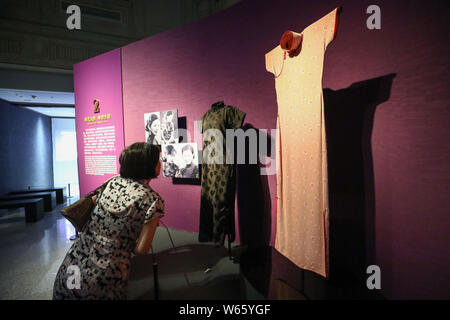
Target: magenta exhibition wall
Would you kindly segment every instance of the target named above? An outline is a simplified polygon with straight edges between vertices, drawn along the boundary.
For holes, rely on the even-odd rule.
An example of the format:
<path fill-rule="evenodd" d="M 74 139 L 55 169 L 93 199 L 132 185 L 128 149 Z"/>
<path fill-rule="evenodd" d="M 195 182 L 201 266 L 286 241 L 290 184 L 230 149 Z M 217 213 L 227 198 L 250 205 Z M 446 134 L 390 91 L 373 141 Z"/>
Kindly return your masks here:
<path fill-rule="evenodd" d="M 125 144 L 128 145 L 136 141 L 145 141 L 145 133 L 143 129 L 144 113 L 177 108 L 179 118 L 185 118 L 186 126 L 194 143 L 194 121 L 198 121 L 214 102 L 221 100 L 246 112 L 246 123 L 251 123 L 254 127 L 266 129 L 275 128 L 276 104 L 272 96 L 269 102 L 266 95 L 260 93 L 273 83 L 264 66 L 264 52 L 261 43 L 251 43 L 261 48 L 257 51 L 253 48 L 247 49 L 248 37 L 257 30 L 249 29 L 247 25 L 240 31 L 239 25 L 244 12 L 237 10 L 232 10 L 211 18 L 145 39 L 122 48 L 124 107 Z M 200 185 L 173 185 L 172 179 L 160 177 L 157 181 L 152 182 L 153 187 L 159 192 L 166 201 L 166 216 L 163 220 L 171 227 L 183 230 L 198 232 L 200 207 Z M 270 194 L 268 201 L 273 204 L 271 216 L 275 214 L 275 201 L 276 179 L 274 175 L 267 177 Z M 268 88 L 268 92 L 273 94 L 273 88 Z M 274 235 L 274 227 L 272 223 L 272 240 Z M 238 232 L 237 241 L 241 240 Z"/>
<path fill-rule="evenodd" d="M 323 70 L 323 83 L 329 155 L 331 283 L 350 283 L 355 276 L 364 280 L 366 267 L 373 263 L 381 267 L 381 293 L 388 298 L 449 298 L 448 256 L 449 204 L 447 198 L 449 176 L 448 122 L 449 75 L 444 66 L 449 64 L 447 24 L 447 6 L 445 1 L 377 1 L 381 10 L 381 30 L 369 30 L 366 25 L 368 1 L 353 0 L 329 1 L 248 0 L 212 17 L 122 47 L 123 94 L 125 145 L 145 140 L 143 115 L 148 112 L 177 108 L 180 120 L 194 137 L 194 124 L 215 101 L 222 100 L 247 112 L 246 123 L 257 129 L 275 129 L 277 107 L 273 76 L 265 70 L 264 55 L 278 44 L 284 30 L 300 31 L 339 5 L 344 8 L 336 38 L 327 48 Z M 251 243 L 253 235 L 262 236 L 259 243 L 273 243 L 275 228 L 275 176 L 258 176 L 258 166 L 239 166 L 237 201 L 240 239 Z M 170 227 L 196 232 L 198 228 L 201 186 L 175 183 L 170 179 L 161 177 L 151 183 L 166 201 L 167 216 L 163 219 Z M 296 289 L 311 290 L 310 297 L 315 297 L 308 274 L 303 287 L 299 270 L 274 254 L 270 268 L 271 277 L 280 277 Z M 118 88 L 107 92 L 118 105 L 121 101 Z M 90 67 L 103 70 L 102 57 Z M 252 229 L 264 230 L 261 234 L 245 234 Z M 79 93 L 81 84 L 77 81 L 75 90 Z M 88 100 L 85 108 L 92 108 Z"/>
<path fill-rule="evenodd" d="M 77 138 L 78 165 L 80 192 L 82 196 L 93 190 L 100 185 L 108 178 L 119 173 L 118 155 L 124 147 L 122 95 L 121 66 L 120 48 L 74 65 L 74 72 L 75 110 Z M 99 100 L 99 113 L 94 113 L 94 99 Z"/>

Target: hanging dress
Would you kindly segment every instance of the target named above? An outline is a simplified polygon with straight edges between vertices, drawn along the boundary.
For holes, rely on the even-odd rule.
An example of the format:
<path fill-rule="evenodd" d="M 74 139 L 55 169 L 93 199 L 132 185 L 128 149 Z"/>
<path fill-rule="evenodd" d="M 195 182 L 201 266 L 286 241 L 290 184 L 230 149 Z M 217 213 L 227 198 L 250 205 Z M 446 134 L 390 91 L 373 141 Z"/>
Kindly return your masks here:
<path fill-rule="evenodd" d="M 322 88 L 322 76 L 324 56 L 327 46 L 334 38 L 337 30 L 338 7 L 306 28 L 300 33 L 288 32 L 290 42 L 294 34 L 301 39 L 300 44 L 296 50 L 289 54 L 280 45 L 266 54 L 266 70 L 274 74 L 278 108 L 277 125 L 277 224 L 275 248 L 300 268 L 312 271 L 324 277 L 328 277 L 328 254 L 329 218 L 326 137 Z"/>
<path fill-rule="evenodd" d="M 236 171 L 235 164 L 226 164 L 226 130 L 241 128 L 245 118 L 245 113 L 237 108 L 232 106 L 225 105 L 222 100 L 213 104 L 211 108 L 206 112 L 202 118 L 203 148 L 203 155 L 201 179 L 201 202 L 199 236 L 199 242 L 214 242 L 215 246 L 223 246 L 226 234 L 230 235 L 230 242 L 234 241 L 235 237 L 235 203 Z M 221 156 L 222 163 L 214 163 L 217 156 Z M 220 139 L 223 143 L 218 145 L 214 142 Z"/>

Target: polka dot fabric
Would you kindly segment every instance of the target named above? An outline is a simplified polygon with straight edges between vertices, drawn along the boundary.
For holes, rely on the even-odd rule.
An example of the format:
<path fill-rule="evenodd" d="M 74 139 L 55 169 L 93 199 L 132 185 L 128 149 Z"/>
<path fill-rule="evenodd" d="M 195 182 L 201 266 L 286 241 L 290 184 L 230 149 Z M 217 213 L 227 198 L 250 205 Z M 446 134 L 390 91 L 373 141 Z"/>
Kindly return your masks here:
<path fill-rule="evenodd" d="M 279 45 L 266 54 L 266 70 L 274 74 L 278 107 L 277 126 L 278 131 L 277 142 L 277 226 L 275 248 L 281 253 L 301 268 L 311 271 L 328 278 L 328 253 L 329 219 L 327 157 L 322 88 L 322 75 L 325 50 L 335 36 L 337 17 L 337 8 L 300 32 L 304 37 L 297 51 L 292 54 L 285 54 Z"/>

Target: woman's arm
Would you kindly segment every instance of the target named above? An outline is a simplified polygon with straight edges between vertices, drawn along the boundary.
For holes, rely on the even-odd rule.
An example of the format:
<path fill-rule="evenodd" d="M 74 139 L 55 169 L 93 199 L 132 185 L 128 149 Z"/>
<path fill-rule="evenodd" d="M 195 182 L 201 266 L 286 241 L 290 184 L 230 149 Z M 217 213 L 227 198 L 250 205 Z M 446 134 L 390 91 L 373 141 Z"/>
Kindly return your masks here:
<path fill-rule="evenodd" d="M 139 255 L 143 255 L 148 254 L 148 253 L 150 249 L 155 232 L 159 222 L 160 217 L 156 217 L 144 224 L 144 225 L 141 232 L 139 237 L 136 243 L 135 252 L 135 253 Z"/>

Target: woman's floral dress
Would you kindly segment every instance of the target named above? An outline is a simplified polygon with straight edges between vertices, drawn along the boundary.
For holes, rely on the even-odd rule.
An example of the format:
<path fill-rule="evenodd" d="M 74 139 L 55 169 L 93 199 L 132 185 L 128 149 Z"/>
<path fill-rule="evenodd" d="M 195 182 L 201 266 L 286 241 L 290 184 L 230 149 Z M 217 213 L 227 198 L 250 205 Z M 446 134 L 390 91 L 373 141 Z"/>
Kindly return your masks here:
<path fill-rule="evenodd" d="M 144 224 L 150 220 L 164 215 L 164 202 L 160 195 L 153 190 L 149 186 L 145 186 L 134 180 L 118 176 L 111 179 L 98 199 L 90 219 L 69 250 L 57 274 L 54 284 L 53 299 L 126 299 L 130 267 L 130 258 Z"/>

